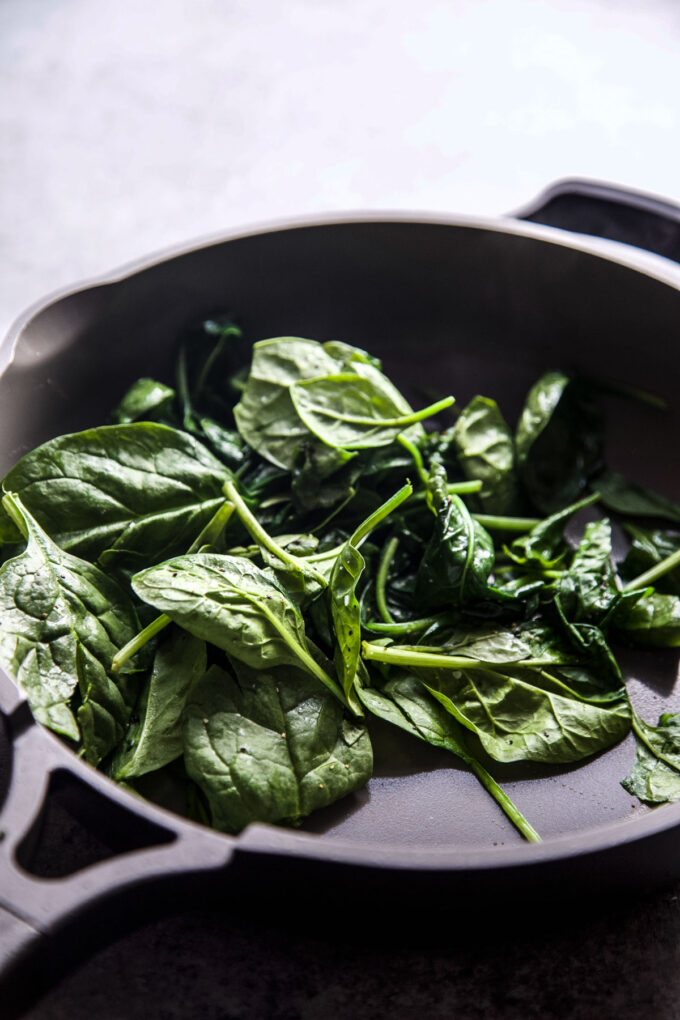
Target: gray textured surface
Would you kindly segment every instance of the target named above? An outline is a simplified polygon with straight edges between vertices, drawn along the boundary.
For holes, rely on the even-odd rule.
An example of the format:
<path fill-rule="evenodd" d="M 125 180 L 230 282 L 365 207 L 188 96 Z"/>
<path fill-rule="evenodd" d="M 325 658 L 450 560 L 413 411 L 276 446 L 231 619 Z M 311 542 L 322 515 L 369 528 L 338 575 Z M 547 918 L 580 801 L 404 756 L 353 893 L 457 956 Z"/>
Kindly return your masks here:
<path fill-rule="evenodd" d="M 144 5 L 127 0 L 1 0 L 0 16 L 0 333 L 33 298 L 163 246 L 235 226 L 304 213 L 353 208 L 402 208 L 496 214 L 519 206 L 554 178 L 576 174 L 612 180 L 680 200 L 677 166 L 680 153 L 680 8 L 671 0 L 549 0 L 457 0 L 450 2 L 391 0 L 172 0 Z M 433 945 L 411 929 L 386 946 L 370 942 L 370 921 L 357 912 L 360 942 L 304 934 L 284 922 L 194 913 L 155 922 L 103 951 L 65 980 L 30 1013 L 31 1020 L 146 1018 L 240 1018 L 409 1017 L 506 1018 L 680 1017 L 680 913 L 674 891 L 615 911 L 583 903 L 581 918 L 559 925 L 537 913 L 527 933 L 502 911 L 491 921 L 492 937 L 470 928 L 452 909 L 451 930 Z M 318 933 L 329 931 L 328 918 L 319 918 Z"/>

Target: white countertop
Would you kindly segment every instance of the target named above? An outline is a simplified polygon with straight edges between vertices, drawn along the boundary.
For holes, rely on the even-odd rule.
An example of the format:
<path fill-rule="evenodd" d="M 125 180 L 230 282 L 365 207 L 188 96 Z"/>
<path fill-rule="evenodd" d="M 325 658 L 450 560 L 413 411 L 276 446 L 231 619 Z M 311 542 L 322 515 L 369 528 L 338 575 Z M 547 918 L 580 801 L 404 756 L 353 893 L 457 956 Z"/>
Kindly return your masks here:
<path fill-rule="evenodd" d="M 26 305 L 51 290 L 103 272 L 159 248 L 231 228 L 301 214 L 343 210 L 398 209 L 497 215 L 518 208 L 558 177 L 577 175 L 608 180 L 680 200 L 680 5 L 672 0 L 419 0 L 171 0 L 143 5 L 134 0 L 3 0 L 0 17 L 0 336 Z"/>

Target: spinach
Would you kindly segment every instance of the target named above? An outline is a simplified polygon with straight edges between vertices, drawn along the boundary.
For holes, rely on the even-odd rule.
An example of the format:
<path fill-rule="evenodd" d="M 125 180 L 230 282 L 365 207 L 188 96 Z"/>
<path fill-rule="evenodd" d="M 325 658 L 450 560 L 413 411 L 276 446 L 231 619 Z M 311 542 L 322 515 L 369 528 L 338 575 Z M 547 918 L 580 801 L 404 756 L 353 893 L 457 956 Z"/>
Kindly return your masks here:
<path fill-rule="evenodd" d="M 143 377 L 136 381 L 127 392 L 118 406 L 111 414 L 112 421 L 117 424 L 127 424 L 140 420 L 165 422 L 172 414 L 172 410 L 176 395 L 174 390 L 163 383 L 150 378 Z"/>
<path fill-rule="evenodd" d="M 118 585 L 95 566 L 60 549 L 42 530 L 15 494 L 7 494 L 2 503 L 26 539 L 25 551 L 0 566 L 0 660 L 24 690 L 37 720 L 83 747 L 84 756 L 94 764 L 102 759 L 120 739 L 129 715 L 134 688 L 125 672 L 114 679 L 110 666 L 115 649 L 134 634 L 138 625 L 133 607 Z"/>
<path fill-rule="evenodd" d="M 59 547 L 95 562 L 105 550 L 108 555 L 135 554 L 148 564 L 159 561 L 188 546 L 224 500 L 222 487 L 230 472 L 190 435 L 160 424 L 143 422 L 99 427 L 51 440 L 24 456 L 3 480 L 3 490 L 15 493 Z"/>
<path fill-rule="evenodd" d="M 147 604 L 166 615 L 196 637 L 209 642 L 255 669 L 283 665 L 296 666 L 314 676 L 344 704 L 345 698 L 335 679 L 329 676 L 313 655 L 307 642 L 303 617 L 296 605 L 274 578 L 245 558 L 209 553 L 199 553 L 175 558 L 135 575 L 132 583 L 134 592 Z"/>
<path fill-rule="evenodd" d="M 331 448 L 353 450 L 379 447 L 391 444 L 402 431 L 450 406 L 452 398 L 445 399 L 419 412 L 414 412 L 389 381 L 373 365 L 358 363 L 353 371 L 298 381 L 290 387 L 290 394 L 296 412 L 309 431 Z"/>
<path fill-rule="evenodd" d="M 596 480 L 595 485 L 604 506 L 608 509 L 627 517 L 648 517 L 665 519 L 680 525 L 680 505 L 645 487 L 628 481 L 621 475 L 613 472 L 605 471 Z"/>
<path fill-rule="evenodd" d="M 636 737 L 636 759 L 630 776 L 623 780 L 622 784 L 627 791 L 646 803 L 655 804 L 673 802 L 680 799 L 680 715 L 662 714 L 656 727 L 650 726 L 635 713 L 633 713 L 633 725 Z"/>
<path fill-rule="evenodd" d="M 680 550 L 680 534 L 669 531 L 644 529 L 634 524 L 628 523 L 625 529 L 630 538 L 631 544 L 626 556 L 619 566 L 619 573 L 624 580 L 629 582 L 653 568 L 657 568 Z M 673 569 L 668 570 L 654 581 L 657 592 L 680 596 L 680 563 Z"/>
<path fill-rule="evenodd" d="M 552 513 L 567 504 L 575 502 L 585 490 L 591 478 L 601 469 L 603 461 L 603 433 L 602 416 L 591 389 L 584 381 L 561 372 L 547 372 L 529 391 L 519 420 L 515 436 L 517 459 L 521 479 L 532 503 L 543 512 Z"/>
<path fill-rule="evenodd" d="M 24 456 L 5 476 L 0 524 L 0 659 L 21 685 L 37 718 L 112 777 L 229 833 L 257 820 L 289 825 L 361 787 L 371 775 L 370 716 L 457 756 L 528 841 L 540 837 L 487 770 L 481 758 L 563 766 L 602 752 L 634 730 L 639 752 L 626 788 L 651 803 L 676 798 L 679 772 L 678 718 L 663 715 L 657 727 L 647 726 L 632 709 L 616 654 L 617 642 L 680 648 L 680 509 L 670 501 L 605 469 L 599 388 L 563 371 L 547 371 L 530 390 L 513 433 L 496 401 L 478 394 L 442 432 L 434 419 L 454 398 L 444 396 L 416 412 L 370 353 L 344 342 L 281 336 L 251 344 L 232 317 L 219 312 L 190 325 L 181 335 L 173 385 L 148 377 L 132 382 L 106 424 L 51 440 Z M 612 527 L 603 506 L 630 541 L 622 562 L 614 563 Z M 665 530 L 653 529 L 644 518 L 665 520 Z"/>
<path fill-rule="evenodd" d="M 297 414 L 290 392 L 291 387 L 302 380 L 315 378 L 341 371 L 343 365 L 341 361 L 327 353 L 323 345 L 301 338 L 285 337 L 259 342 L 254 345 L 250 373 L 239 403 L 234 407 L 234 414 L 240 434 L 251 447 L 272 463 L 286 470 L 293 469 L 302 442 L 309 439 L 309 431 Z M 337 452 L 332 454 L 332 461 L 337 469 L 347 458 L 347 454 Z"/>
<path fill-rule="evenodd" d="M 305 673 L 290 667 L 250 669 L 235 663 L 234 676 L 214 665 L 196 686 L 188 701 L 184 726 L 184 756 L 188 773 L 202 789 L 209 803 L 214 827 L 229 832 L 237 832 L 251 821 L 298 823 L 304 816 L 363 786 L 372 772 L 372 749 L 365 726 L 345 715 L 339 703 Z"/>
<path fill-rule="evenodd" d="M 142 691 L 127 732 L 109 769 L 111 775 L 118 781 L 131 779 L 162 768 L 183 754 L 182 723 L 187 698 L 191 690 L 207 669 L 206 643 L 182 630 L 177 630 L 157 650 L 148 684 Z"/>
<path fill-rule="evenodd" d="M 435 461 L 429 480 L 429 492 L 436 519 L 432 535 L 423 555 L 416 582 L 416 600 L 427 613 L 451 606 L 460 606 L 488 593 L 490 577 L 495 560 L 493 542 L 488 533 L 471 515 L 462 499 L 448 492 L 446 474 L 441 464 Z"/>
<path fill-rule="evenodd" d="M 519 490 L 515 459 L 515 449 L 512 434 L 495 401 L 478 394 L 462 411 L 453 430 L 453 441 L 459 463 L 465 478 L 482 480 L 482 487 L 476 498 L 482 510 L 490 514 L 512 514 L 519 506 Z"/>
<path fill-rule="evenodd" d="M 370 712 L 416 737 L 434 746 L 449 751 L 471 768 L 481 783 L 494 798 L 525 838 L 533 842 L 540 841 L 540 837 L 502 790 L 484 767 L 470 752 L 466 744 L 463 729 L 454 717 L 444 709 L 436 699 L 428 694 L 423 685 L 413 676 L 407 673 L 399 673 L 377 687 L 358 685 L 358 693 L 361 701 Z"/>

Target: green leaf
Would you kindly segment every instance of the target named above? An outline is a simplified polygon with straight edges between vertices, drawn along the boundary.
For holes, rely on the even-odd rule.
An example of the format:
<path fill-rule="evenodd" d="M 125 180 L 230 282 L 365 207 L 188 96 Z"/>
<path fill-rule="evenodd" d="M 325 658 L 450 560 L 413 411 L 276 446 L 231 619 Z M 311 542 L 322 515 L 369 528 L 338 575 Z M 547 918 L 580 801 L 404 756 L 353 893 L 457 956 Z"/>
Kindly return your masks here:
<path fill-rule="evenodd" d="M 608 509 L 625 516 L 636 516 L 661 518 L 680 524 L 680 505 L 645 487 L 630 482 L 621 475 L 613 472 L 605 472 L 597 477 L 595 484 L 602 502 Z"/>
<path fill-rule="evenodd" d="M 634 712 L 633 721 L 636 738 L 636 759 L 630 776 L 623 780 L 622 784 L 627 791 L 646 803 L 655 804 L 672 802 L 680 800 L 680 714 L 661 714 L 657 727 L 649 726 Z"/>
<path fill-rule="evenodd" d="M 626 605 L 614 620 L 614 625 L 624 638 L 635 644 L 659 647 L 680 647 L 680 597 L 674 595 L 658 594 L 649 594 L 630 605 Z"/>
<path fill-rule="evenodd" d="M 518 484 L 515 469 L 514 439 L 495 401 L 478 395 L 462 411 L 453 430 L 453 439 L 459 463 L 466 478 L 482 480 L 482 488 L 477 497 L 482 510 L 489 514 L 510 514 L 516 509 L 518 502 Z"/>
<path fill-rule="evenodd" d="M 161 768 L 180 756 L 183 752 L 182 721 L 186 701 L 190 691 L 207 669 L 206 643 L 177 628 L 159 647 L 156 653 L 150 678 L 136 706 L 134 715 L 109 771 L 118 780 L 136 777 Z"/>
<path fill-rule="evenodd" d="M 151 378 L 142 377 L 131 386 L 119 404 L 112 413 L 111 418 L 114 423 L 119 424 L 129 423 L 140 420 L 153 421 L 166 421 L 170 419 L 175 398 L 175 391 L 163 383 Z"/>
<path fill-rule="evenodd" d="M 442 466 L 435 462 L 432 467 L 430 487 L 432 506 L 436 514 L 433 533 L 425 549 L 418 572 L 415 592 L 416 604 L 425 612 L 458 607 L 473 600 L 483 598 L 490 594 L 489 579 L 493 569 L 495 557 L 493 540 L 481 525 L 473 519 L 460 497 L 448 493 L 446 475 Z"/>
<path fill-rule="evenodd" d="M 299 418 L 315 436 L 332 448 L 354 450 L 373 448 L 392 444 L 401 432 L 452 403 L 452 398 L 416 413 L 387 378 L 371 364 L 357 363 L 352 372 L 336 373 L 299 381 L 290 387 L 290 395 Z"/>
<path fill-rule="evenodd" d="M 623 602 L 634 601 L 641 597 L 642 591 L 623 593 L 619 587 L 612 560 L 611 523 L 605 518 L 588 523 L 568 569 L 557 581 L 556 596 L 562 613 L 570 622 L 590 622 L 600 626 L 614 613 L 619 613 Z"/>
<path fill-rule="evenodd" d="M 571 518 L 577 513 L 597 501 L 596 493 L 561 509 L 543 520 L 528 533 L 514 540 L 510 548 L 506 550 L 513 560 L 520 565 L 534 567 L 540 570 L 552 569 L 562 561 L 567 551 L 564 539 L 564 529 Z"/>
<path fill-rule="evenodd" d="M 365 566 L 365 561 L 358 547 L 372 531 L 413 492 L 409 483 L 403 487 L 363 522 L 342 547 L 334 563 L 330 574 L 329 585 L 331 611 L 336 640 L 336 669 L 341 679 L 344 693 L 349 705 L 355 712 L 360 713 L 360 708 L 354 688 L 361 647 L 361 608 L 356 591 Z"/>
<path fill-rule="evenodd" d="M 425 690 L 424 685 L 414 676 L 407 673 L 399 673 L 391 676 L 377 688 L 363 683 L 358 685 L 357 690 L 363 704 L 372 713 L 383 720 L 432 745 L 451 752 L 468 765 L 513 823 L 526 838 L 535 842 L 540 841 L 540 837 L 490 775 L 468 750 L 465 741 L 463 728 L 445 708 Z"/>
<path fill-rule="evenodd" d="M 417 671 L 428 690 L 465 726 L 477 735 L 487 753 L 496 760 L 506 762 L 525 760 L 552 763 L 567 763 L 581 760 L 620 741 L 630 730 L 630 710 L 626 699 L 602 704 L 588 702 L 571 696 L 566 689 L 546 689 L 537 685 L 535 671 L 523 670 L 519 664 L 511 670 L 501 668 L 447 671 L 437 670 Z M 546 687 L 554 687 L 545 676 Z"/>
<path fill-rule="evenodd" d="M 631 580 L 659 565 L 680 550 L 680 534 L 662 530 L 647 530 L 636 525 L 628 524 L 625 529 L 631 539 L 631 546 L 624 560 L 619 566 L 619 572 L 626 581 Z M 676 567 L 654 581 L 655 590 L 660 593 L 680 596 L 680 567 Z"/>
<path fill-rule="evenodd" d="M 282 337 L 258 342 L 254 346 L 250 373 L 240 401 L 233 410 L 239 432 L 250 446 L 272 463 L 290 471 L 296 462 L 301 443 L 309 438 L 309 430 L 298 416 L 290 394 L 290 388 L 300 380 L 314 378 L 340 371 L 344 364 L 324 351 L 323 345 L 315 341 L 292 337 Z M 338 468 L 346 459 L 346 455 L 338 453 L 336 458 Z"/>
<path fill-rule="evenodd" d="M 224 500 L 222 487 L 230 472 L 200 444 L 187 434 L 162 425 L 145 422 L 101 427 L 51 440 L 28 454 L 8 473 L 3 484 L 5 491 L 13 491 L 60 547 L 93 561 L 103 552 L 142 555 L 148 564 L 187 548 Z"/>
<path fill-rule="evenodd" d="M 196 686 L 187 705 L 184 734 L 186 770 L 201 788 L 209 801 L 214 828 L 235 834 L 251 822 L 292 823 L 364 786 L 372 773 L 372 750 L 365 726 L 345 716 L 339 703 L 303 672 L 289 668 L 249 670 L 239 665 L 234 679 L 214 665 Z"/>
<path fill-rule="evenodd" d="M 109 666 L 116 649 L 134 635 L 139 626 L 132 605 L 118 585 L 93 565 L 60 549 L 42 530 L 15 495 L 5 495 L 3 503 L 26 536 L 26 550 L 0 567 L 0 661 L 26 693 L 33 713 L 41 723 L 76 742 L 81 735 L 70 704 L 78 684 L 82 704 L 77 716 L 83 730 L 85 757 L 94 763 L 103 757 L 121 737 L 128 717 L 133 696 L 128 676 L 114 677 Z"/>
<path fill-rule="evenodd" d="M 601 468 L 603 439 L 601 417 L 592 399 L 592 392 L 583 381 L 571 378 L 561 372 L 548 372 L 529 390 L 516 431 L 516 452 L 521 478 L 531 500 L 543 513 L 552 513 L 579 498 L 593 474 Z"/>
<path fill-rule="evenodd" d="M 253 668 L 267 668 L 280 665 L 290 665 L 304 669 L 319 680 L 344 703 L 344 698 L 337 684 L 315 660 L 307 644 L 303 618 L 298 608 L 274 579 L 247 559 L 225 555 L 205 553 L 178 557 L 134 575 L 132 587 L 141 599 L 197 637 L 213 644 Z"/>

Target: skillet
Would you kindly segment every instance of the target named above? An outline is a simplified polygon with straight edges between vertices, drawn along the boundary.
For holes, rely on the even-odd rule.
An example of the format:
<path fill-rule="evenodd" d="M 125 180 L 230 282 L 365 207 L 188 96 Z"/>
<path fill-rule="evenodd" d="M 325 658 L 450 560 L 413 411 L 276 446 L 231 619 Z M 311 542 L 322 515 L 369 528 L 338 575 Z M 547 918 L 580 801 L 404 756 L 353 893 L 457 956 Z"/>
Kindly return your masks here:
<path fill-rule="evenodd" d="M 607 461 L 615 468 L 679 501 L 677 384 L 680 374 L 680 208 L 653 197 L 590 181 L 563 181 L 513 216 L 497 219 L 379 214 L 284 224 L 217 238 L 166 253 L 44 299 L 19 318 L 0 348 L 0 470 L 3 474 L 24 452 L 54 435 L 100 423 L 131 381 L 143 374 L 170 378 L 177 334 L 188 320 L 220 308 L 235 311 L 253 339 L 282 334 L 346 340 L 382 357 L 387 373 L 415 398 L 437 383 L 462 405 L 478 391 L 495 398 L 512 418 L 530 384 L 547 368 L 569 368 L 650 390 L 669 401 L 669 414 L 621 401 L 611 403 Z M 494 774 L 544 837 L 542 845 L 525 845 L 495 806 L 451 757 L 375 726 L 376 773 L 366 790 L 312 817 L 301 832 L 254 824 L 237 838 L 214 833 L 129 794 L 86 765 L 33 720 L 21 691 L 0 669 L 0 963 L 6 1004 L 35 993 L 95 946 L 94 933 L 109 940 L 145 918 L 190 904 L 260 898 L 271 905 L 295 892 L 296 902 L 373 902 L 386 917 L 397 898 L 403 915 L 423 902 L 568 896 L 660 886 L 680 878 L 680 803 L 652 811 L 635 802 L 619 785 L 633 761 L 632 739 L 578 767 L 539 771 L 494 764 Z M 675 653 L 631 654 L 623 663 L 642 715 L 653 722 L 661 711 L 679 709 Z M 89 852 L 66 862 L 49 860 L 49 829 L 59 812 L 73 819 Z"/>

